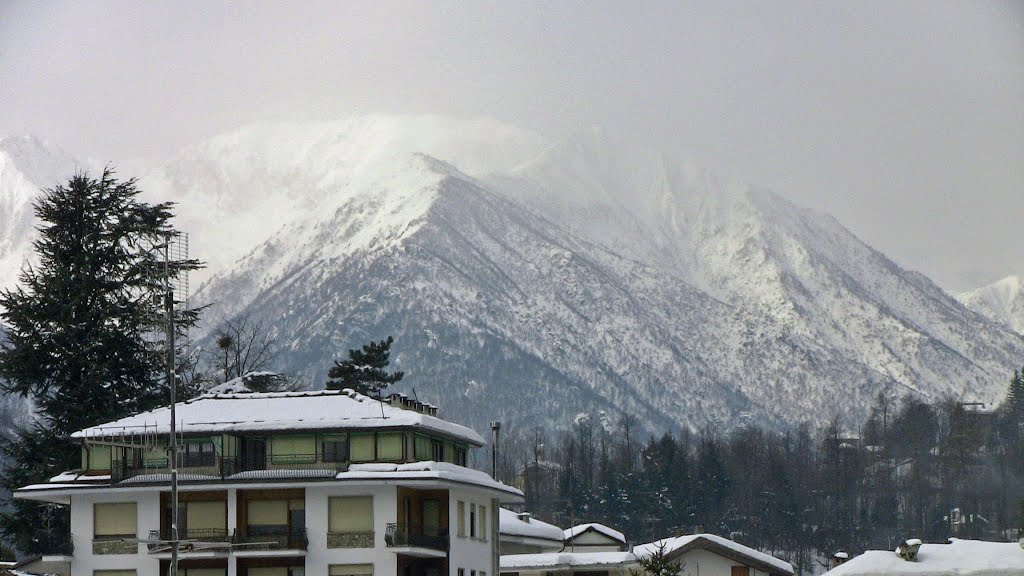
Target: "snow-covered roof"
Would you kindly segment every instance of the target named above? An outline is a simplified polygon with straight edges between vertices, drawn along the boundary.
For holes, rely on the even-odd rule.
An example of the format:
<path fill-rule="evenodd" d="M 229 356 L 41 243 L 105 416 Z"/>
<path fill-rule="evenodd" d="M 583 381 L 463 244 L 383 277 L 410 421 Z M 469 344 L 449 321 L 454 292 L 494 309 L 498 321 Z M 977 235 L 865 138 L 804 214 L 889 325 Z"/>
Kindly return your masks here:
<path fill-rule="evenodd" d="M 605 525 L 597 523 L 587 523 L 571 527 L 571 528 L 564 530 L 564 539 L 568 541 L 585 532 L 590 531 L 594 531 L 622 543 L 627 543 L 624 534 Z"/>
<path fill-rule="evenodd" d="M 179 474 L 179 480 L 185 482 L 224 482 L 260 480 L 270 482 L 300 478 L 333 478 L 337 480 L 434 481 L 440 480 L 474 486 L 502 493 L 510 497 L 502 500 L 521 501 L 523 494 L 520 490 L 497 481 L 484 472 L 445 462 L 424 461 L 402 464 L 380 463 L 352 464 L 347 471 L 337 472 L 330 470 L 273 470 L 238 473 L 225 478 L 196 474 Z M 90 477 L 75 475 L 72 471 L 53 477 L 51 482 L 20 487 L 15 494 L 23 496 L 39 491 L 62 492 L 69 490 L 110 489 L 110 484 L 85 481 Z M 144 484 L 171 482 L 169 474 L 149 474 L 132 477 L 119 483 L 118 486 L 136 486 Z M 559 536 L 562 532 L 555 528 Z"/>
<path fill-rule="evenodd" d="M 1024 573 L 1024 551 L 1018 543 L 1011 543 L 950 539 L 950 544 L 922 544 L 919 550 L 916 561 L 908 561 L 901 558 L 893 551 L 872 550 L 855 557 L 825 574 L 830 576 L 922 575 L 937 576 L 1019 576 Z"/>
<path fill-rule="evenodd" d="M 500 560 L 501 571 L 512 570 L 528 570 L 533 569 L 550 571 L 558 569 L 579 568 L 594 568 L 612 566 L 629 566 L 637 563 L 634 555 L 628 552 L 557 552 L 553 553 L 521 554 L 501 555 Z"/>
<path fill-rule="evenodd" d="M 794 574 L 793 568 L 789 563 L 759 551 L 723 537 L 712 534 L 702 533 L 664 539 L 634 547 L 633 552 L 638 558 L 644 558 L 664 545 L 664 552 L 668 555 L 674 552 L 684 553 L 688 550 L 696 548 L 705 549 L 740 560 L 771 573 Z"/>
<path fill-rule="evenodd" d="M 520 518 L 518 514 L 505 508 L 499 508 L 499 534 L 549 540 L 557 542 L 563 542 L 563 530 L 557 526 L 532 518 L 527 522 Z"/>
<path fill-rule="evenodd" d="M 484 444 L 483 438 L 471 429 L 421 412 L 399 408 L 347 389 L 343 391 L 330 390 L 268 393 L 218 393 L 204 395 L 175 405 L 178 433 L 212 433 L 242 431 L 264 431 L 403 427 L 420 428 L 456 438 L 478 447 Z M 124 436 L 143 433 L 169 434 L 170 407 L 167 406 L 75 432 L 73 438 Z"/>

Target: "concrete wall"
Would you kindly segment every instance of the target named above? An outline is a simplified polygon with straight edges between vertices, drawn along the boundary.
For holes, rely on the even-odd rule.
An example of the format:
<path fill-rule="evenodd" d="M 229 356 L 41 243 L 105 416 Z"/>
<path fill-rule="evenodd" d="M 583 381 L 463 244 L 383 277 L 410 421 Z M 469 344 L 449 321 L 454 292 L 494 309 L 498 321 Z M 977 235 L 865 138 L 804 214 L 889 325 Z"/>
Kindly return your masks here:
<path fill-rule="evenodd" d="M 466 488 L 451 488 L 449 502 L 450 549 L 449 576 L 458 576 L 458 569 L 462 567 L 465 576 L 471 576 L 471 571 L 476 571 L 478 576 L 484 571 L 489 576 L 498 576 L 493 570 L 497 559 L 494 553 L 498 536 L 493 519 L 496 515 L 497 511 L 491 498 L 486 493 Z M 487 507 L 487 518 L 485 534 L 478 533 L 476 538 L 470 538 L 469 520 L 471 504 L 476 504 L 478 512 L 481 505 Z M 466 526 L 465 536 L 458 536 L 458 501 L 465 502 L 464 510 Z"/>
<path fill-rule="evenodd" d="M 159 561 L 149 556 L 144 545 L 139 545 L 141 552 L 134 555 L 111 554 L 101 555 L 93 555 L 93 512 L 95 503 L 116 502 L 135 502 L 137 506 L 137 536 L 141 538 L 148 537 L 150 530 L 159 530 L 160 508 L 159 492 L 150 492 L 116 493 L 74 496 L 71 500 L 71 532 L 75 552 L 71 567 L 72 575 L 91 576 L 95 570 L 134 569 L 139 576 L 159 574 Z"/>
<path fill-rule="evenodd" d="M 706 550 L 691 550 L 680 559 L 683 564 L 680 576 L 731 576 L 732 566 L 745 566 L 742 562 L 735 561 Z M 751 567 L 749 576 L 768 576 L 763 572 L 757 571 Z"/>
<path fill-rule="evenodd" d="M 386 549 L 385 538 L 387 524 L 397 522 L 397 486 L 380 483 L 372 486 L 331 485 L 327 484 L 310 486 L 306 490 L 306 522 L 309 544 L 306 559 L 306 574 L 327 574 L 327 567 L 332 564 L 374 564 L 374 576 L 397 576 L 396 554 Z M 336 496 L 374 496 L 373 510 L 374 548 L 327 548 L 329 498 Z"/>

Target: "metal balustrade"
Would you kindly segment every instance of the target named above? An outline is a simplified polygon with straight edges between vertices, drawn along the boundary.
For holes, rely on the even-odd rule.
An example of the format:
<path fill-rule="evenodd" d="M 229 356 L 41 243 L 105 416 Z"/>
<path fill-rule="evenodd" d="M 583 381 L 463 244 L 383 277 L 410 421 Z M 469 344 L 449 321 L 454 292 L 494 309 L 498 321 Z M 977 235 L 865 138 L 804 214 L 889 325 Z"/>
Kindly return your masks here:
<path fill-rule="evenodd" d="M 198 458 L 195 462 L 183 461 L 178 470 L 180 479 L 187 480 L 191 477 L 210 477 L 222 479 L 245 472 L 251 472 L 253 478 L 272 478 L 281 471 L 322 471 L 326 474 L 347 470 L 348 462 L 325 461 L 320 454 L 290 454 L 285 455 L 268 456 L 263 458 L 221 457 L 203 459 L 201 466 L 192 466 L 188 464 L 200 464 Z M 166 460 L 130 465 L 123 462 L 115 462 L 112 470 L 111 481 L 118 482 L 145 475 L 164 476 L 171 474 Z"/>
<path fill-rule="evenodd" d="M 442 528 L 393 523 L 388 523 L 384 541 L 388 547 L 417 547 L 445 551 L 449 550 L 449 535 L 447 530 Z"/>

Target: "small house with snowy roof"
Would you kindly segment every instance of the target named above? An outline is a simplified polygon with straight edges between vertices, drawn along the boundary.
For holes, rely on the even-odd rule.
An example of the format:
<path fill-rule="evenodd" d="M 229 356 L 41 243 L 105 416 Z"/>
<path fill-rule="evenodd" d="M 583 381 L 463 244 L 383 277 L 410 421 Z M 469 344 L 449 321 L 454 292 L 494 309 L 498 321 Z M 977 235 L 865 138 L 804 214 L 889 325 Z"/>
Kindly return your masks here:
<path fill-rule="evenodd" d="M 506 555 L 501 555 L 501 576 L 627 576 L 633 571 L 642 572 L 640 561 L 661 548 L 669 560 L 680 563 L 680 576 L 793 576 L 794 570 L 789 563 L 725 538 L 710 534 L 696 534 L 666 539 L 634 547 L 631 551 L 571 551 L 567 549 L 554 553 Z"/>
<path fill-rule="evenodd" d="M 608 552 L 625 551 L 629 548 L 624 533 L 599 523 L 587 523 L 574 526 L 564 531 L 564 540 L 566 550 L 574 552 Z"/>
<path fill-rule="evenodd" d="M 350 390 L 303 392 L 209 394 L 176 404 L 177 462 L 170 459 L 170 406 L 74 432 L 70 438 L 81 447 L 81 466 L 43 483 L 19 488 L 14 497 L 70 507 L 71 537 L 45 557 L 60 563 L 72 574 L 90 576 L 161 576 L 168 573 L 173 543 L 178 542 L 179 576 L 492 576 L 498 573 L 498 509 L 502 503 L 521 503 L 523 493 L 467 466 L 467 452 L 483 445 L 483 438 L 473 430 L 440 418 L 436 407 L 397 394 L 380 401 Z M 172 468 L 177 471 L 179 496 L 176 510 L 170 498 Z"/>
<path fill-rule="evenodd" d="M 563 530 L 556 526 L 533 518 L 531 514 L 525 512 L 519 513 L 502 507 L 499 511 L 499 526 L 500 550 L 502 554 L 546 553 L 561 551 L 564 546 Z"/>

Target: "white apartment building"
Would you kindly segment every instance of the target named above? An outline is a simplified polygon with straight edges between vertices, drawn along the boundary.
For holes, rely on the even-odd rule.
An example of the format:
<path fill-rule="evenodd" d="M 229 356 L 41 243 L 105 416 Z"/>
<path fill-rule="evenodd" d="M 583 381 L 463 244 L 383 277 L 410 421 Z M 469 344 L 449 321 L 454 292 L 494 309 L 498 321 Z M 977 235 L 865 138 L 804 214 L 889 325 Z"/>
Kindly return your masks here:
<path fill-rule="evenodd" d="M 466 466 L 468 450 L 484 445 L 474 430 L 437 418 L 437 409 L 396 394 L 382 402 L 349 390 L 308 392 L 213 394 L 176 404 L 179 445 L 177 528 L 186 548 L 179 554 L 179 574 L 192 576 L 499 576 L 498 511 L 501 504 L 522 502 L 522 493 Z M 71 436 L 82 448 L 82 469 L 63 473 L 46 483 L 19 488 L 14 497 L 71 506 L 71 548 L 44 558 L 74 576 L 162 576 L 169 573 L 171 517 L 168 451 L 170 410 L 166 407 L 80 431 Z"/>

